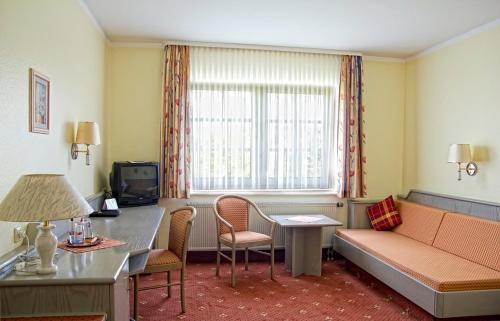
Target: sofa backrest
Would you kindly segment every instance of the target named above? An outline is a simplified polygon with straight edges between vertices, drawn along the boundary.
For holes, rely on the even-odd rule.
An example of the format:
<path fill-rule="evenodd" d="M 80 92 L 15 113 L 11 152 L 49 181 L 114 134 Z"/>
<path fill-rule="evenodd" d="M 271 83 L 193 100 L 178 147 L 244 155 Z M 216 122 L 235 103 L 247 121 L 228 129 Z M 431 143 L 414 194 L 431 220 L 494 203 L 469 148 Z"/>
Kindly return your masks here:
<path fill-rule="evenodd" d="M 402 199 L 424 205 L 443 209 L 448 212 L 459 213 L 500 222 L 500 203 L 496 203 L 482 200 L 471 199 L 448 195 L 439 194 L 418 190 L 410 190 L 407 196 Z"/>
<path fill-rule="evenodd" d="M 415 203 L 403 201 L 396 201 L 396 205 L 401 216 L 402 220 L 402 224 L 393 229 L 394 232 L 401 234 L 429 245 L 433 244 L 435 238 L 444 215 L 446 211 L 439 209 Z"/>
<path fill-rule="evenodd" d="M 500 272 L 500 222 L 492 221 L 455 213 L 446 213 L 442 221 L 432 246 L 477 263 Z"/>

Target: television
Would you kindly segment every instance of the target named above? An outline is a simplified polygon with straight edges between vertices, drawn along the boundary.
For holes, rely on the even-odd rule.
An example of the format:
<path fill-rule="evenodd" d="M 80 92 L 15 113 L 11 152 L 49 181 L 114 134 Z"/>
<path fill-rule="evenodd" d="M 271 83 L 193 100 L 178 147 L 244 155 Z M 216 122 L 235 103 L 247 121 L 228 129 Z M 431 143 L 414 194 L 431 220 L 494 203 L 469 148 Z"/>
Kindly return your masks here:
<path fill-rule="evenodd" d="M 118 205 L 124 207 L 157 204 L 160 195 L 159 174 L 159 162 L 133 161 L 127 161 L 125 162 L 114 162 L 112 168 L 110 175 L 110 184 L 113 196 L 117 201 Z"/>

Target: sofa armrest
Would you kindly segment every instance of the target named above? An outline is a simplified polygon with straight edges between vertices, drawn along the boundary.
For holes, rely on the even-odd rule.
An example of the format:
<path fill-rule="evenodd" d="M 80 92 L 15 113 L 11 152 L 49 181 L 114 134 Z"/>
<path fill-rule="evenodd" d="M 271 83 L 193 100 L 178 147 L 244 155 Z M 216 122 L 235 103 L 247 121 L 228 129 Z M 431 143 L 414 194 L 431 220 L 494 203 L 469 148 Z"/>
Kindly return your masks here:
<path fill-rule="evenodd" d="M 348 200 L 347 223 L 347 229 L 372 229 L 368 216 L 366 212 L 366 208 L 378 202 L 377 200 Z"/>

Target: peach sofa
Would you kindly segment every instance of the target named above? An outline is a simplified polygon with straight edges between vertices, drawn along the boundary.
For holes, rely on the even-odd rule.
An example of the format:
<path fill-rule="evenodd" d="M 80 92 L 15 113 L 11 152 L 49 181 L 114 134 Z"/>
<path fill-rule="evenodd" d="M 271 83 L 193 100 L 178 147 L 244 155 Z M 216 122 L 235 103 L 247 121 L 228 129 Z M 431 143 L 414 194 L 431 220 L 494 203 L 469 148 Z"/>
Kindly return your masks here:
<path fill-rule="evenodd" d="M 500 315 L 500 222 L 475 217 L 405 201 L 398 201 L 397 205 L 404 223 L 390 231 L 379 232 L 369 228 L 339 229 L 336 233 L 334 246 L 337 252 L 396 290 L 433 315 L 440 318 L 479 315 Z"/>

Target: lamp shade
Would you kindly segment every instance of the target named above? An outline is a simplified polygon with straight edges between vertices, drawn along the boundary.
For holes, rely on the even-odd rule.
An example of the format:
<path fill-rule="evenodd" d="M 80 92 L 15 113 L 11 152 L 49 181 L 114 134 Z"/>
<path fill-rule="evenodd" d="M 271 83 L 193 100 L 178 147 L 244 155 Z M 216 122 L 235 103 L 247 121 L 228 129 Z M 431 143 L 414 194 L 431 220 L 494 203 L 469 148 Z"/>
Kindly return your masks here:
<path fill-rule="evenodd" d="M 76 139 L 76 143 L 78 144 L 95 145 L 99 145 L 100 143 L 99 125 L 95 122 L 79 122 L 78 125 Z"/>
<path fill-rule="evenodd" d="M 71 184 L 64 175 L 52 174 L 36 174 L 22 176 L 13 187 L 0 204 L 0 221 L 23 222 L 35 222 L 67 219 L 87 215 L 94 211 L 83 197 Z"/>
<path fill-rule="evenodd" d="M 451 163 L 467 163 L 471 161 L 471 154 L 470 145 L 468 144 L 453 144 L 449 146 L 448 162 Z"/>

